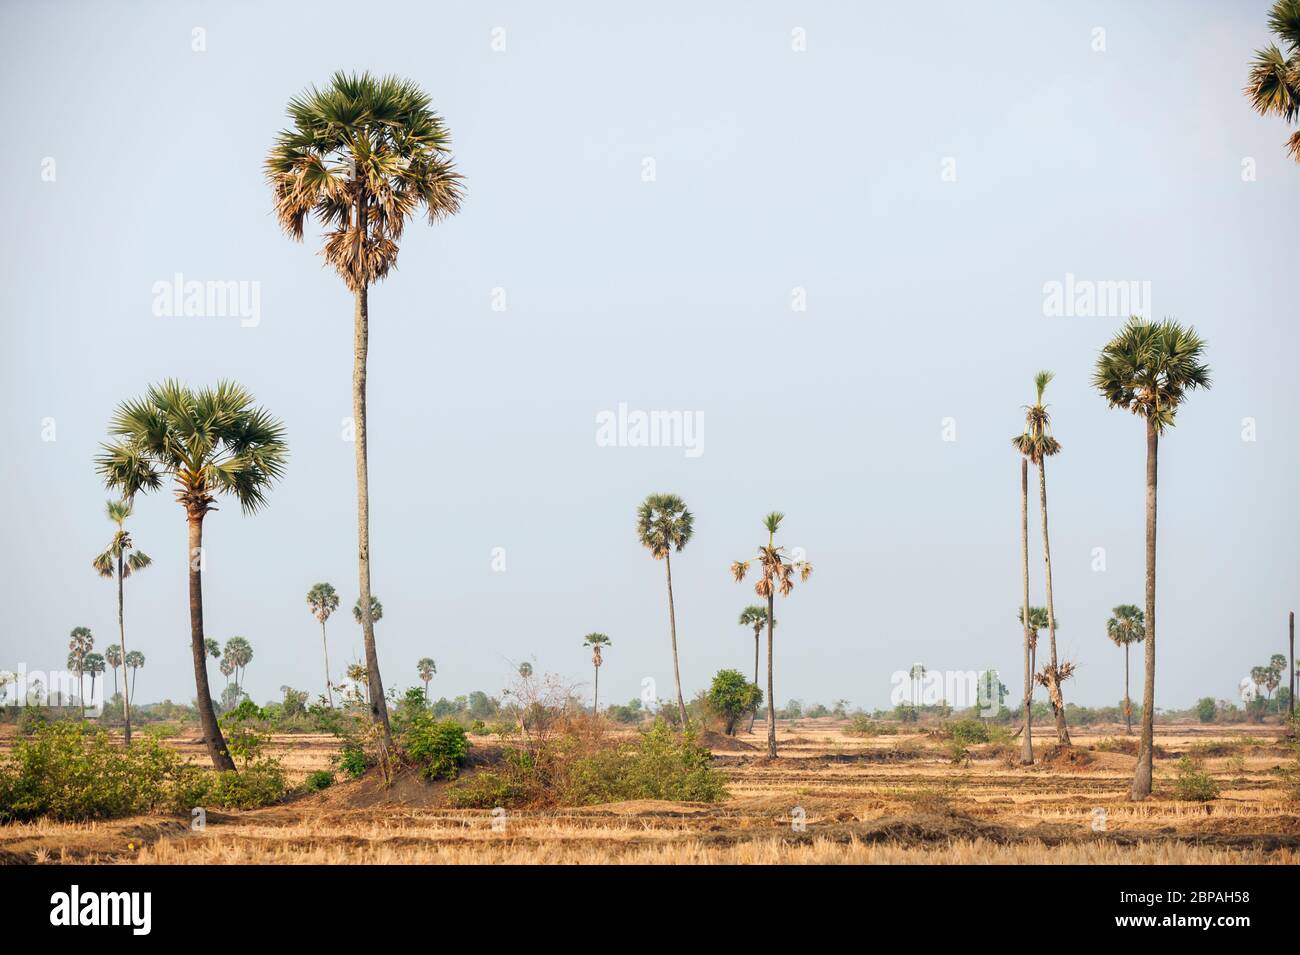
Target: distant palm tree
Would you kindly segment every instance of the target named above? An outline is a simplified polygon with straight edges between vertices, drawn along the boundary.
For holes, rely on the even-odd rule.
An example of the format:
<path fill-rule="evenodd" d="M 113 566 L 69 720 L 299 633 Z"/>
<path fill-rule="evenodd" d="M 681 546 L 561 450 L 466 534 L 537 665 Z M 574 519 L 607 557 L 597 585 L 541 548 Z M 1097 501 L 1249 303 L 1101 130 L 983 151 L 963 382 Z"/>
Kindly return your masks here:
<path fill-rule="evenodd" d="M 235 383 L 221 382 L 214 388 L 192 390 L 172 380 L 150 388 L 145 397 L 119 405 L 109 429 L 118 441 L 104 447 L 96 465 L 108 485 L 119 490 L 125 499 L 162 487 L 165 478 L 171 478 L 176 498 L 185 509 L 188 529 L 189 594 L 191 645 L 197 692 L 196 703 L 210 756 L 217 770 L 235 770 L 215 714 L 208 685 L 202 599 L 203 521 L 221 493 L 234 494 L 246 515 L 263 508 L 270 485 L 282 476 L 287 455 L 283 426 L 264 409 L 254 407 L 252 395 Z"/>
<path fill-rule="evenodd" d="M 1023 640 L 1023 668 L 1024 688 L 1022 706 L 1022 716 L 1021 765 L 1032 765 L 1034 761 L 1032 745 L 1032 703 L 1035 668 L 1036 632 L 1031 630 L 1028 535 L 1028 471 L 1032 442 L 1027 431 L 1012 439 L 1012 444 L 1021 455 L 1021 499 L 1022 605 L 1018 615 L 1022 622 Z"/>
<path fill-rule="evenodd" d="M 1285 54 L 1274 44 L 1256 52 L 1245 91 L 1254 110 L 1263 116 L 1279 115 L 1288 123 L 1295 123 L 1300 117 L 1300 0 L 1276 0 L 1269 14 L 1269 29 L 1283 41 L 1286 48 Z M 1287 149 L 1294 161 L 1300 162 L 1300 129 L 1288 138 Z"/>
<path fill-rule="evenodd" d="M 116 524 L 117 530 L 108 547 L 93 560 L 92 565 L 101 577 L 116 580 L 117 604 L 120 643 L 119 656 L 125 651 L 124 614 L 124 580 L 132 574 L 149 566 L 152 560 L 144 553 L 135 549 L 130 533 L 125 529 L 125 522 L 132 512 L 132 501 L 128 498 L 116 501 L 111 500 L 106 503 L 107 517 Z M 128 748 L 131 744 L 130 695 L 127 691 L 123 698 L 124 728 L 124 741 Z M 114 665 L 114 676 L 116 685 L 116 665 Z"/>
<path fill-rule="evenodd" d="M 759 655 L 761 634 L 767 619 L 767 612 L 766 607 L 759 605 L 750 605 L 740 612 L 739 625 L 753 628 L 755 644 L 754 665 L 754 685 L 758 687 L 759 675 Z M 752 732 L 757 710 L 756 707 L 750 710 L 750 717 L 747 732 Z"/>
<path fill-rule="evenodd" d="M 1125 655 L 1124 708 L 1127 735 L 1131 735 L 1131 702 L 1129 692 L 1129 647 L 1134 642 L 1141 642 L 1145 635 L 1145 624 L 1143 611 L 1135 605 L 1119 605 L 1113 609 L 1113 616 L 1107 621 L 1106 628 L 1107 636 L 1116 646 L 1123 647 Z"/>
<path fill-rule="evenodd" d="M 1146 551 L 1145 662 L 1142 725 L 1138 760 L 1130 796 L 1134 801 L 1146 798 L 1151 793 L 1155 666 L 1155 621 L 1158 444 L 1160 435 L 1174 424 L 1175 415 L 1190 390 L 1210 387 L 1210 369 L 1201 361 L 1206 345 L 1193 329 L 1184 327 L 1171 320 L 1152 322 L 1134 316 L 1100 352 L 1093 381 L 1111 407 L 1126 409 L 1144 419 L 1146 428 Z"/>
<path fill-rule="evenodd" d="M 382 604 L 378 598 L 372 595 L 369 600 L 370 616 L 369 618 L 372 623 L 380 621 L 383 616 L 383 608 Z M 364 620 L 360 598 L 359 597 L 353 608 L 353 615 L 356 622 L 364 626 Z"/>
<path fill-rule="evenodd" d="M 85 671 L 91 675 L 91 683 L 90 698 L 93 702 L 95 698 L 95 691 L 96 675 L 105 672 L 106 666 L 106 661 L 104 656 L 97 653 L 89 653 L 85 656 L 84 663 Z"/>
<path fill-rule="evenodd" d="M 219 670 L 226 679 L 226 689 L 229 689 L 231 676 L 234 672 L 235 666 L 228 656 L 223 656 L 219 666 Z"/>
<path fill-rule="evenodd" d="M 763 524 L 769 535 L 767 546 L 759 546 L 757 556 L 748 560 L 732 562 L 731 568 L 735 581 L 743 581 L 751 562 L 759 562 L 759 578 L 755 586 L 755 593 L 766 599 L 767 625 L 767 655 L 768 659 L 766 704 L 767 708 L 768 758 L 777 757 L 773 680 L 774 593 L 778 590 L 787 597 L 794 587 L 793 573 L 798 569 L 801 581 L 806 581 L 812 572 L 812 565 L 805 560 L 796 561 L 781 552 L 784 548 L 775 544 L 775 536 L 784 518 L 780 512 L 771 512 L 765 518 Z"/>
<path fill-rule="evenodd" d="M 138 670 L 144 666 L 146 661 L 143 653 L 139 651 L 131 651 L 124 656 L 124 666 L 128 669 L 132 671 L 130 676 L 131 692 L 134 696 L 135 688 L 135 683 L 138 676 Z"/>
<path fill-rule="evenodd" d="M 122 649 L 120 645 L 114 644 L 107 647 L 105 651 L 105 659 L 108 666 L 112 669 L 114 681 L 114 697 L 118 694 L 117 672 L 118 668 L 122 666 L 123 660 Z"/>
<path fill-rule="evenodd" d="M 437 672 L 436 663 L 431 657 L 423 657 L 417 663 L 417 672 L 420 679 L 424 685 L 424 698 L 427 704 L 428 698 L 428 686 L 433 677 Z"/>
<path fill-rule="evenodd" d="M 221 659 L 223 651 L 220 644 L 217 640 L 210 638 L 205 638 L 204 644 L 206 652 L 206 656 L 215 659 Z"/>
<path fill-rule="evenodd" d="M 231 662 L 235 676 L 235 683 L 237 688 L 242 691 L 244 682 L 243 678 L 247 666 L 253 658 L 253 649 L 250 642 L 245 638 L 238 635 L 227 639 L 224 650 L 224 656 Z"/>
<path fill-rule="evenodd" d="M 274 192 L 276 215 L 283 229 L 295 240 L 303 239 L 305 219 L 313 215 L 326 231 L 323 254 L 355 296 L 353 398 L 358 519 L 358 567 L 361 604 L 369 611 L 371 592 L 366 397 L 368 337 L 368 288 L 395 267 L 405 221 L 423 209 L 431 224 L 458 211 L 463 187 L 450 155 L 450 135 L 426 93 L 406 79 L 337 72 L 325 90 L 311 88 L 287 104 L 292 127 L 280 133 L 266 160 L 265 171 Z M 382 726 L 385 745 L 391 749 L 392 742 L 373 629 L 373 620 L 364 613 L 362 623 L 372 720 Z"/>
<path fill-rule="evenodd" d="M 533 675 L 533 668 L 531 664 L 527 662 L 523 662 L 518 667 L 518 672 L 521 678 L 527 679 Z"/>
<path fill-rule="evenodd" d="M 1026 407 L 1026 431 L 1014 440 L 1022 454 L 1038 467 L 1040 482 L 1040 508 L 1045 566 L 1045 585 L 1050 661 L 1038 678 L 1047 688 L 1055 720 L 1059 745 L 1065 747 L 1071 746 L 1061 685 L 1073 668 L 1069 665 L 1058 665 L 1055 625 L 1045 468 L 1046 459 L 1060 452 L 1061 446 L 1051 433 L 1050 413 L 1043 401 L 1045 389 L 1054 377 L 1050 371 L 1041 371 L 1035 376 L 1036 402 Z"/>
<path fill-rule="evenodd" d="M 592 661 L 595 673 L 595 679 L 593 699 L 593 714 L 598 714 L 598 689 L 599 669 L 602 664 L 602 648 L 609 646 L 612 642 L 609 637 L 601 633 L 588 633 L 584 639 L 584 646 L 590 647 L 593 652 Z"/>
<path fill-rule="evenodd" d="M 671 569 L 671 551 L 682 551 L 693 535 L 693 516 L 679 496 L 671 494 L 652 494 L 647 497 L 638 510 L 638 536 L 641 544 L 651 551 L 653 559 L 664 559 L 666 568 L 671 639 L 675 685 L 680 718 L 683 726 L 687 724 L 687 714 L 681 687 Z"/>
<path fill-rule="evenodd" d="M 312 614 L 321 623 L 326 679 L 327 697 L 331 708 L 333 708 L 332 689 L 329 664 L 326 631 L 326 622 L 339 606 L 339 598 L 333 586 L 325 581 L 312 586 L 307 595 L 307 603 Z"/>
<path fill-rule="evenodd" d="M 78 673 L 78 696 L 82 701 L 82 708 L 84 711 L 84 685 L 85 659 L 93 648 L 94 642 L 91 631 L 85 627 L 79 626 L 72 629 L 70 633 L 68 667 Z"/>
<path fill-rule="evenodd" d="M 1029 618 L 1028 625 L 1029 635 L 1030 663 L 1031 673 L 1036 673 L 1036 648 L 1040 632 L 1048 627 L 1047 611 L 1045 607 L 1034 606 L 1029 608 Z M 1021 608 L 1017 608 L 1016 617 L 1020 621 L 1023 617 L 1023 612 Z M 1060 622 L 1058 618 L 1056 622 L 1058 626 Z M 1031 701 L 1032 699 L 1032 684 L 1031 686 Z"/>
<path fill-rule="evenodd" d="M 361 689 L 364 702 L 368 703 L 368 691 L 369 681 L 368 674 L 365 667 L 358 663 L 352 663 L 347 667 L 346 672 L 348 679 L 352 681 Z"/>

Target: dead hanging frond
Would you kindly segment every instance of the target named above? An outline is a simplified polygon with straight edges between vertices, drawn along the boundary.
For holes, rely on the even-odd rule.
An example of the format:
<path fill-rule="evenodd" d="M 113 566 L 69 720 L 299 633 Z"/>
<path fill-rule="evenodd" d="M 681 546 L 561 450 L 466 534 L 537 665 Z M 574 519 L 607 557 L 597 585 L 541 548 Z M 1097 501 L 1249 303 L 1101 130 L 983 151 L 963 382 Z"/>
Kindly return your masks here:
<path fill-rule="evenodd" d="M 1073 676 L 1077 666 L 1071 661 L 1062 661 L 1054 668 L 1048 663 L 1034 678 L 1035 682 L 1042 687 L 1050 689 L 1054 686 L 1058 686 Z"/>

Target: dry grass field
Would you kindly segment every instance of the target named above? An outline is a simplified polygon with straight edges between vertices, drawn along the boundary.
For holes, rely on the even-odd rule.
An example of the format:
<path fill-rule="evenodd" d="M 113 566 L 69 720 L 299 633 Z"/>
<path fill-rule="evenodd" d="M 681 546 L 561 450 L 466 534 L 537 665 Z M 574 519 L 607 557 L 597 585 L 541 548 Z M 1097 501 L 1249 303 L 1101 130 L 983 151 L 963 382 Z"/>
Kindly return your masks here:
<path fill-rule="evenodd" d="M 0 861 L 63 863 L 1021 863 L 1295 863 L 1300 860 L 1300 803 L 1278 771 L 1295 759 L 1279 742 L 1277 727 L 1157 726 L 1156 794 L 1142 805 L 1126 801 L 1134 757 L 1095 748 L 1105 738 L 1122 736 L 1120 726 L 1076 733 L 1077 759 L 1023 769 L 1007 761 L 1006 744 L 970 747 L 970 760 L 954 764 L 943 746 L 923 733 L 862 739 L 843 734 L 844 722 L 825 718 L 778 725 L 782 757 L 772 762 L 762 757 L 763 730 L 731 740 L 710 735 L 716 765 L 726 773 L 731 797 L 718 804 L 639 802 L 542 811 L 510 810 L 494 829 L 491 811 L 448 809 L 445 786 L 405 775 L 386 788 L 372 778 L 345 782 L 264 810 L 210 812 L 204 831 L 191 831 L 188 820 L 158 815 L 87 824 L 38 822 L 0 827 Z M 276 736 L 271 747 L 297 782 L 312 770 L 328 768 L 337 743 L 331 736 Z M 1178 758 L 1198 744 L 1221 795 L 1209 803 L 1177 802 L 1172 793 Z M 181 735 L 168 743 L 202 761 L 202 747 Z M 496 745 L 491 737 L 473 737 L 478 752 Z M 1035 735 L 1036 754 L 1048 752 L 1050 739 Z"/>

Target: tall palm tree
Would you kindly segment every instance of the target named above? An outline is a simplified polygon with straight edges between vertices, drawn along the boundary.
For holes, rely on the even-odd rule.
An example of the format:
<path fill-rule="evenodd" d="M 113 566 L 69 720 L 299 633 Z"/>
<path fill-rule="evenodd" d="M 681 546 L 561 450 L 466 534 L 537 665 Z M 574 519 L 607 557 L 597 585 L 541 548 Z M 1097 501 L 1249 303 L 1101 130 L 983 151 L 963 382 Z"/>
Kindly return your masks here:
<path fill-rule="evenodd" d="M 131 693 L 134 694 L 135 688 L 135 684 L 138 674 L 138 670 L 144 666 L 146 661 L 144 654 L 138 650 L 127 653 L 124 658 L 124 666 L 132 671 L 130 677 L 131 689 Z"/>
<path fill-rule="evenodd" d="M 593 652 L 592 661 L 595 673 L 595 678 L 593 698 L 593 714 L 598 714 L 598 691 L 599 669 L 602 664 L 602 648 L 609 646 L 612 642 L 609 637 L 601 633 L 593 632 L 584 637 L 584 646 L 591 648 Z"/>
<path fill-rule="evenodd" d="M 741 613 L 739 619 L 739 625 L 753 628 L 755 644 L 754 663 L 754 685 L 758 687 L 759 673 L 759 656 L 761 635 L 767 619 L 767 608 L 761 605 L 749 605 Z M 752 732 L 754 722 L 756 718 L 756 707 L 750 709 L 750 717 L 747 732 Z"/>
<path fill-rule="evenodd" d="M 134 509 L 130 498 L 115 501 L 111 500 L 106 503 L 107 516 L 117 527 L 114 537 L 106 549 L 93 560 L 92 565 L 101 577 L 116 580 L 119 633 L 119 657 L 125 652 L 124 613 L 124 580 L 136 572 L 142 570 L 151 564 L 151 558 L 135 548 L 130 534 L 123 525 Z M 125 745 L 129 747 L 131 743 L 130 694 L 125 692 L 123 699 Z M 116 682 L 116 664 L 113 674 Z"/>
<path fill-rule="evenodd" d="M 437 670 L 435 661 L 429 657 L 423 657 L 417 663 L 417 672 L 420 679 L 424 685 L 424 697 L 426 704 L 428 700 L 428 686 Z"/>
<path fill-rule="evenodd" d="M 235 669 L 234 665 L 228 657 L 223 656 L 219 666 L 219 670 L 226 679 L 226 687 L 228 690 L 230 683 L 230 678 Z"/>
<path fill-rule="evenodd" d="M 117 672 L 118 668 L 122 666 L 123 660 L 122 649 L 120 645 L 114 644 L 108 646 L 105 651 L 105 659 L 108 666 L 112 669 L 114 682 L 114 696 L 118 694 Z"/>
<path fill-rule="evenodd" d="M 216 387 L 194 390 L 171 380 L 151 387 L 143 398 L 125 402 L 116 410 L 109 431 L 117 440 L 106 446 L 97 461 L 98 472 L 129 501 L 138 493 L 160 489 L 169 478 L 187 520 L 191 645 L 199 715 L 213 765 L 220 770 L 235 770 L 215 715 L 208 686 L 202 600 L 203 522 L 221 493 L 234 495 L 247 515 L 263 508 L 270 485 L 282 476 L 287 453 L 283 426 L 264 409 L 254 407 L 252 395 L 236 383 L 220 382 Z"/>
<path fill-rule="evenodd" d="M 1038 678 L 1047 688 L 1055 720 L 1059 745 L 1069 747 L 1071 743 L 1066 720 L 1061 684 L 1072 668 L 1058 665 L 1055 625 L 1045 469 L 1046 459 L 1060 452 L 1061 446 L 1051 433 L 1050 413 L 1043 401 L 1045 389 L 1055 376 L 1049 371 L 1040 371 L 1035 377 L 1036 400 L 1033 405 L 1026 406 L 1026 431 L 1012 441 L 1027 459 L 1038 466 L 1040 482 L 1040 509 L 1045 567 L 1045 585 L 1050 661 Z"/>
<path fill-rule="evenodd" d="M 279 134 L 265 162 L 265 173 L 273 189 L 276 214 L 283 229 L 295 240 L 303 239 L 305 219 L 313 215 L 325 231 L 324 259 L 337 270 L 354 297 L 354 363 L 352 387 L 358 520 L 358 572 L 362 607 L 369 609 L 370 563 L 366 388 L 368 337 L 368 288 L 394 268 L 406 219 L 423 210 L 431 224 L 458 211 L 462 196 L 462 181 L 451 160 L 449 133 L 425 92 L 406 79 L 337 72 L 323 91 L 313 87 L 288 102 L 288 113 L 292 126 Z M 364 612 L 362 622 L 372 719 L 382 726 L 385 744 L 391 748 L 391 736 L 371 617 Z"/>
<path fill-rule="evenodd" d="M 784 518 L 780 512 L 772 512 L 765 517 L 763 524 L 769 535 L 767 544 L 759 546 L 757 556 L 744 561 L 733 562 L 731 570 L 737 583 L 744 579 L 751 563 L 755 561 L 759 562 L 759 578 L 755 585 L 755 593 L 766 600 L 767 640 L 767 691 L 766 695 L 768 743 L 768 758 L 777 757 L 773 680 L 773 652 L 774 596 L 776 589 L 787 597 L 794 587 L 793 575 L 797 568 L 801 581 L 806 581 L 812 572 L 812 565 L 806 561 L 796 561 L 783 553 L 783 547 L 775 545 L 775 536 Z"/>
<path fill-rule="evenodd" d="M 230 660 L 235 676 L 235 684 L 238 690 L 243 690 L 246 667 L 253 658 L 253 649 L 250 642 L 242 636 L 235 636 L 227 639 L 224 650 L 224 657 Z"/>
<path fill-rule="evenodd" d="M 1210 387 L 1210 369 L 1201 360 L 1206 344 L 1194 331 L 1171 320 L 1150 321 L 1134 316 L 1100 352 L 1093 382 L 1111 407 L 1128 410 L 1144 419 L 1146 434 L 1146 529 L 1145 660 L 1142 725 L 1138 760 L 1130 796 L 1134 801 L 1146 798 L 1151 793 L 1155 666 L 1157 494 L 1157 468 L 1159 436 L 1174 424 L 1176 413 L 1190 390 Z"/>
<path fill-rule="evenodd" d="M 1282 117 L 1286 123 L 1295 123 L 1300 117 L 1300 0 L 1276 0 L 1269 14 L 1269 27 L 1282 41 L 1286 49 L 1285 54 L 1275 43 L 1257 51 L 1250 71 L 1248 83 L 1244 91 L 1251 101 L 1252 108 L 1262 116 L 1276 115 Z M 1287 150 L 1295 161 L 1300 162 L 1300 129 L 1288 138 Z"/>
<path fill-rule="evenodd" d="M 1022 622 L 1023 640 L 1023 667 L 1024 687 L 1022 707 L 1022 718 L 1021 765 L 1032 765 L 1034 761 L 1032 745 L 1032 707 L 1034 664 L 1034 655 L 1036 647 L 1036 633 L 1031 632 L 1029 574 L 1028 529 L 1028 484 L 1029 450 L 1032 443 L 1026 431 L 1012 439 L 1013 446 L 1021 453 L 1021 501 L 1022 605 L 1019 615 Z"/>
<path fill-rule="evenodd" d="M 96 653 L 89 653 L 85 656 L 84 663 L 85 671 L 91 675 L 91 684 L 90 697 L 92 701 L 95 699 L 95 691 L 96 675 L 105 672 L 106 666 L 106 661 L 103 655 Z"/>
<path fill-rule="evenodd" d="M 372 623 L 380 621 L 383 616 L 383 606 L 379 599 L 372 594 L 369 600 L 369 607 L 370 611 L 369 618 Z M 359 597 L 353 608 L 353 616 L 355 621 L 364 626 L 365 616 L 362 609 L 362 603 Z"/>
<path fill-rule="evenodd" d="M 672 494 L 650 494 L 638 509 L 638 535 L 641 545 L 649 549 L 653 558 L 665 560 L 674 677 L 679 713 L 683 727 L 688 721 L 681 686 L 671 568 L 671 551 L 682 551 L 693 535 L 693 516 L 679 496 Z"/>
<path fill-rule="evenodd" d="M 94 640 L 91 632 L 87 627 L 77 626 L 70 631 L 68 666 L 78 674 L 78 696 L 82 701 L 84 711 L 84 685 L 85 659 L 94 647 Z"/>
<path fill-rule="evenodd" d="M 307 595 L 307 603 L 312 614 L 321 623 L 326 679 L 327 697 L 331 708 L 333 708 L 332 689 L 329 664 L 326 631 L 326 622 L 339 606 L 339 598 L 333 586 L 325 581 L 312 586 Z"/>
<path fill-rule="evenodd" d="M 1135 605 L 1125 605 L 1116 606 L 1112 611 L 1113 615 L 1107 622 L 1106 627 L 1107 636 L 1116 646 L 1123 647 L 1125 656 L 1124 683 L 1124 711 L 1127 735 L 1131 735 L 1131 702 L 1129 692 L 1129 647 L 1134 642 L 1141 642 L 1144 638 L 1144 615 L 1141 609 Z"/>
<path fill-rule="evenodd" d="M 1047 611 L 1045 607 L 1031 606 L 1029 610 L 1029 619 L 1028 623 L 1029 635 L 1029 662 L 1031 674 L 1036 672 L 1036 651 L 1038 639 L 1040 632 L 1048 627 Z M 1023 620 L 1023 612 L 1022 608 L 1017 608 L 1016 618 Z M 1056 622 L 1059 627 L 1060 622 L 1058 618 Z M 1031 686 L 1031 703 L 1032 701 L 1032 684 Z"/>

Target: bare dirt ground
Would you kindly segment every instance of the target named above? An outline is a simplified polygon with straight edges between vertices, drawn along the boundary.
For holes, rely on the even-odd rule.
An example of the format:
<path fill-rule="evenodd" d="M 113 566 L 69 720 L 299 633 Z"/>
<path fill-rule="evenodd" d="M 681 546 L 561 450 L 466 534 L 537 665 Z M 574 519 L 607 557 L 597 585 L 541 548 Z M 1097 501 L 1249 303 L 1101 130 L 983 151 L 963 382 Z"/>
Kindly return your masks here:
<path fill-rule="evenodd" d="M 210 811 L 204 831 L 192 831 L 186 819 L 160 815 L 89 824 L 35 823 L 0 827 L 0 862 L 189 863 L 1042 863 L 1300 863 L 1300 805 L 1278 772 L 1294 759 L 1278 742 L 1278 727 L 1157 726 L 1156 794 L 1141 805 L 1126 800 L 1134 756 L 1094 749 L 1104 738 L 1123 736 L 1122 726 L 1073 732 L 1080 759 L 1019 768 L 996 745 L 971 747 L 971 760 L 954 764 L 941 745 L 922 732 L 862 739 L 843 735 L 844 721 L 821 719 L 778 724 L 779 760 L 764 759 L 764 728 L 714 746 L 716 764 L 729 778 L 730 799 L 716 805 L 640 801 L 552 811 L 511 810 L 493 826 L 491 811 L 448 809 L 445 786 L 406 776 L 387 789 L 370 778 L 348 782 L 259 811 Z M 1220 786 L 1220 797 L 1208 804 L 1173 800 L 1177 760 L 1193 745 L 1220 742 L 1203 764 Z M 337 744 L 331 736 L 275 736 L 272 748 L 297 782 L 312 770 L 328 768 Z M 167 743 L 202 760 L 202 746 L 181 736 Z M 1046 753 L 1052 740 L 1035 733 L 1036 756 Z M 473 737 L 479 751 L 495 745 L 493 738 Z"/>

